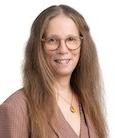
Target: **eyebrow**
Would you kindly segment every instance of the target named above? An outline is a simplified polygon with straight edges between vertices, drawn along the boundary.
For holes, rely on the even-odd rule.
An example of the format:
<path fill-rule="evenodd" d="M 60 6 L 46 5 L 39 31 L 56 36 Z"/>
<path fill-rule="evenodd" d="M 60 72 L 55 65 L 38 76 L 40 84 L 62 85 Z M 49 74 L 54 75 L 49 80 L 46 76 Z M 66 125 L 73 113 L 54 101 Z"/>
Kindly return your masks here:
<path fill-rule="evenodd" d="M 46 34 L 47 38 L 53 37 L 55 37 L 62 38 L 60 36 L 55 34 L 52 34 L 48 36 Z M 69 34 L 65 36 L 66 38 L 71 36 L 78 37 L 80 35 L 76 34 Z"/>

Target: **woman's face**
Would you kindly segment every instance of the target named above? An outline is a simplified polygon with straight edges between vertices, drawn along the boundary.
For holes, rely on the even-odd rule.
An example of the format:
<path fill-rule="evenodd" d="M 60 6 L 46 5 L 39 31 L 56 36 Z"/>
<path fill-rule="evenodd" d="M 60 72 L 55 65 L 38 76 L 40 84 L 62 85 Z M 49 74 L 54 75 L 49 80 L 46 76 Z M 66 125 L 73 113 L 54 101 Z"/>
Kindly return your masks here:
<path fill-rule="evenodd" d="M 47 62 L 49 62 L 50 66 L 52 67 L 54 72 L 57 77 L 67 76 L 71 76 L 71 75 L 77 64 L 79 59 L 80 53 L 80 45 L 78 41 L 79 41 L 79 33 L 77 28 L 73 20 L 70 18 L 64 15 L 59 15 L 50 20 L 50 21 L 47 27 L 45 34 L 46 34 L 45 37 L 44 49 L 45 51 Z M 65 42 L 66 39 L 66 44 Z"/>

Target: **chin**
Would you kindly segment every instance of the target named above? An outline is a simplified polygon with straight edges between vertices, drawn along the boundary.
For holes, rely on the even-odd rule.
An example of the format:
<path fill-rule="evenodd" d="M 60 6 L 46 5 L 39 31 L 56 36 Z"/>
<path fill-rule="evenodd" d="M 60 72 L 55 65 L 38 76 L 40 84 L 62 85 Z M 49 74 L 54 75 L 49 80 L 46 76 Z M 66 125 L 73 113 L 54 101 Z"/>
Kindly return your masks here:
<path fill-rule="evenodd" d="M 56 76 L 64 77 L 62 76 L 66 77 L 64 76 L 71 76 L 72 72 L 73 71 L 68 70 L 70 71 L 66 70 L 60 70 L 62 71 L 56 70 L 55 72 Z"/>

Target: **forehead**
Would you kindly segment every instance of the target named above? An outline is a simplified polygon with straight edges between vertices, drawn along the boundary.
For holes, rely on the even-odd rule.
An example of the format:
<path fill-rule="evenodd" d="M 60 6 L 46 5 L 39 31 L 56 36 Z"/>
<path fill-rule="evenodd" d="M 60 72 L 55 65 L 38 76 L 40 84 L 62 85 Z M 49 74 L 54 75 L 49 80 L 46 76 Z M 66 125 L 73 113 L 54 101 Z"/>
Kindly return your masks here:
<path fill-rule="evenodd" d="M 61 14 L 63 15 L 59 15 L 51 19 L 48 24 L 46 30 L 46 35 L 50 35 L 55 34 L 61 36 L 70 35 L 68 34 L 73 34 L 78 35 L 79 33 L 78 29 L 74 21 L 69 17 L 66 17 L 68 16 Z"/>

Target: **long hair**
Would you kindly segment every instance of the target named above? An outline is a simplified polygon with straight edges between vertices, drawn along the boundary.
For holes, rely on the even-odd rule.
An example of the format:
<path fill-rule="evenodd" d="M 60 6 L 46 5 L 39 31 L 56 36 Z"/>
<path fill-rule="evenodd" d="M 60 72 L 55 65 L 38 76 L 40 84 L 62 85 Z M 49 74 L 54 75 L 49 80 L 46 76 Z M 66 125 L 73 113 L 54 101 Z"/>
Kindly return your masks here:
<path fill-rule="evenodd" d="M 91 37 L 89 28 L 83 16 L 75 10 L 69 6 L 63 5 L 55 6 L 55 5 L 46 9 L 42 12 L 38 16 L 32 24 L 30 36 L 25 50 L 25 60 L 23 74 L 24 92 L 27 98 L 28 102 L 29 118 L 30 122 L 31 136 L 38 138 L 44 138 L 48 137 L 47 131 L 48 127 L 48 122 L 49 118 L 52 122 L 53 115 L 54 117 L 56 110 L 56 100 L 54 90 L 52 86 L 55 79 L 54 75 L 52 71 L 45 58 L 45 54 L 41 40 L 45 33 L 46 28 L 50 20 L 60 14 L 64 14 L 75 22 L 76 26 L 78 29 L 80 34 L 83 38 L 81 45 L 80 57 L 77 65 L 72 74 L 70 82 L 71 87 L 78 96 L 85 112 L 87 113 L 92 122 L 98 136 L 98 138 L 106 138 L 106 123 L 103 110 L 103 97 L 101 89 L 101 85 L 100 72 L 97 54 L 96 50 L 95 45 Z"/>

